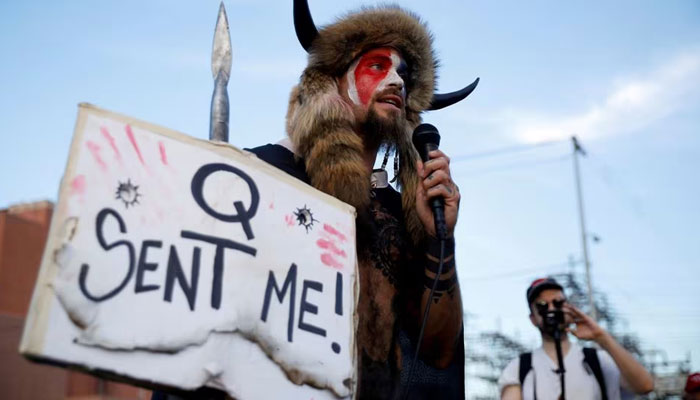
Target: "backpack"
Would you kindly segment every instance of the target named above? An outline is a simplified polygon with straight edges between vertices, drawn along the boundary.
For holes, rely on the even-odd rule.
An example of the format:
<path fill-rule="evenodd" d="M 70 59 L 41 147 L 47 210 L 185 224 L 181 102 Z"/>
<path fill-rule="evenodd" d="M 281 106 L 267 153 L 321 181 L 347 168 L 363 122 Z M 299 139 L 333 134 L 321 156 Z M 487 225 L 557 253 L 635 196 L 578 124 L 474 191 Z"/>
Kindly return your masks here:
<path fill-rule="evenodd" d="M 596 349 L 592 348 L 583 348 L 584 359 L 584 363 L 588 365 L 593 373 L 600 387 L 602 400 L 608 400 L 606 386 L 600 363 L 598 358 Z M 519 373 L 519 379 L 521 387 L 522 388 L 526 376 L 532 368 L 532 353 L 530 352 L 520 354 Z"/>

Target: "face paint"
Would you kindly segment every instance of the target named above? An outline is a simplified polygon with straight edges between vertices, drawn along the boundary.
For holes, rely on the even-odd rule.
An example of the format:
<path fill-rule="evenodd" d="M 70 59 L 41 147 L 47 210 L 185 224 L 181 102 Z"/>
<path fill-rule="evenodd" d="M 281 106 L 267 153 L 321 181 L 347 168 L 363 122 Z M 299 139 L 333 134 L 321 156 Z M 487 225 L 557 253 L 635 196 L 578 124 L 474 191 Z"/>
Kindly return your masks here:
<path fill-rule="evenodd" d="M 348 97 L 357 105 L 367 106 L 371 101 L 375 93 L 380 93 L 390 86 L 395 85 L 401 88 L 401 96 L 405 99 L 404 82 L 400 74 L 404 73 L 406 66 L 405 62 L 401 58 L 396 50 L 384 47 L 368 51 L 352 64 L 347 73 L 348 85 Z"/>

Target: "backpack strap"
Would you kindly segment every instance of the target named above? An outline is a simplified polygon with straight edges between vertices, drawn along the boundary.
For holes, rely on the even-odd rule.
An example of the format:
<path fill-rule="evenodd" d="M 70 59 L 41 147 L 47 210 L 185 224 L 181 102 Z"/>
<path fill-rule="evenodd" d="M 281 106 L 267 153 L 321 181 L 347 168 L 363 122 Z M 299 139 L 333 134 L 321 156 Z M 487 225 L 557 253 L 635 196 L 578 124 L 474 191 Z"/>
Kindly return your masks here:
<path fill-rule="evenodd" d="M 589 366 L 593 373 L 600 387 L 602 400 L 608 400 L 606 386 L 602 370 L 597 353 L 596 349 L 592 348 L 583 348 L 584 362 Z"/>
<path fill-rule="evenodd" d="M 526 353 L 521 353 L 519 360 L 519 381 L 522 389 L 524 382 L 525 378 L 528 373 L 532 367 L 532 355 L 531 351 Z"/>

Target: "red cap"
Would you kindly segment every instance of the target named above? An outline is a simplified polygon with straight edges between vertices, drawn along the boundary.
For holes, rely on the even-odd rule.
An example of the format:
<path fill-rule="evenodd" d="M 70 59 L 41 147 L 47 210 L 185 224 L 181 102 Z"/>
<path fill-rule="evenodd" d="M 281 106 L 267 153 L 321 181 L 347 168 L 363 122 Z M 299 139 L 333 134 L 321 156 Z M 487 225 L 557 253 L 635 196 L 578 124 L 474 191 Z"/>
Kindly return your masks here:
<path fill-rule="evenodd" d="M 697 373 L 690 374 L 687 379 L 685 387 L 685 392 L 687 393 L 691 393 L 700 391 L 700 373 L 696 372 Z"/>
<path fill-rule="evenodd" d="M 552 278 L 548 277 L 534 280 L 528 288 L 526 292 L 526 296 L 529 306 L 539 294 L 541 292 L 546 289 L 557 289 L 563 291 L 563 287 L 555 280 Z"/>

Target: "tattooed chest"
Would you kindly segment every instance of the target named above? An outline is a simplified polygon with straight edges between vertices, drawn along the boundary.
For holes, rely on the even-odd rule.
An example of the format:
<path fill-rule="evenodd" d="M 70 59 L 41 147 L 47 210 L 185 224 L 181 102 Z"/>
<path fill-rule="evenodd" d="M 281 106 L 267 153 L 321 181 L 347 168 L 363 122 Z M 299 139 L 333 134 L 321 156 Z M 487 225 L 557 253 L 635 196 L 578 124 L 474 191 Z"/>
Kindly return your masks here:
<path fill-rule="evenodd" d="M 405 232 L 398 219 L 382 207 L 376 207 L 372 209 L 373 223 L 372 239 L 367 250 L 368 255 L 374 268 L 379 269 L 392 285 L 397 286 L 397 280 L 406 262 L 406 258 L 407 244 L 404 232 Z"/>

